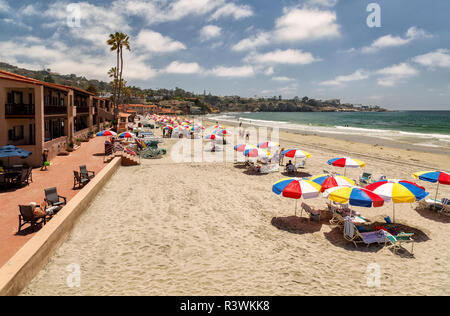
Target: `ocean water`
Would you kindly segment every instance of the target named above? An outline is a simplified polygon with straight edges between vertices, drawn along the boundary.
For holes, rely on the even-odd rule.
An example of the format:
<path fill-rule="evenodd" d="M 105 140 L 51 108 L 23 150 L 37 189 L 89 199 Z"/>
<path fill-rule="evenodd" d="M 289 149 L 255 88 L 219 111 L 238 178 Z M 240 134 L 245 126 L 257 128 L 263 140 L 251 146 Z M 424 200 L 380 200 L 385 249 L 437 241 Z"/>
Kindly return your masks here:
<path fill-rule="evenodd" d="M 370 112 L 366 113 L 360 112 L 349 113 L 345 112 L 320 112 L 316 113 L 292 112 L 228 113 L 213 117 L 225 121 L 242 121 L 253 125 L 266 126 L 276 126 L 280 128 L 289 130 L 330 134 L 335 134 L 372 137 L 395 141 L 403 142 L 420 146 L 450 148 L 450 111 L 400 111 L 396 112 Z"/>

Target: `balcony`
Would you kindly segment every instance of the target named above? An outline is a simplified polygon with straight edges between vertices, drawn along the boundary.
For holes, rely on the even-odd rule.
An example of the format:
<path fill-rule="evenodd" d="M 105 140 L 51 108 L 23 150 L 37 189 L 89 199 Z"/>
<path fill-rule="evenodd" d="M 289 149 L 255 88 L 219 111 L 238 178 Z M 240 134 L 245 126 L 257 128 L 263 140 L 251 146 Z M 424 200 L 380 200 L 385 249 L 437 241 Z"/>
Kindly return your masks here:
<path fill-rule="evenodd" d="M 35 105 L 33 104 L 6 104 L 5 109 L 5 115 L 6 117 L 11 116 L 34 116 L 35 114 Z"/>
<path fill-rule="evenodd" d="M 44 114 L 47 115 L 63 115 L 67 114 L 67 107 L 65 106 L 44 106 Z"/>

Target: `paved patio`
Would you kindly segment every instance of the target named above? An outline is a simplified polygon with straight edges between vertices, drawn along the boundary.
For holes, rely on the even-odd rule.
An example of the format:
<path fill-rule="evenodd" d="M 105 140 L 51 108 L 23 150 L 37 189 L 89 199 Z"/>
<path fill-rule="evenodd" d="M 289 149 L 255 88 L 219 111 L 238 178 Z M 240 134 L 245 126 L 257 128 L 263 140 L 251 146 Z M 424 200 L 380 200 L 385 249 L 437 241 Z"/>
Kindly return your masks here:
<path fill-rule="evenodd" d="M 79 165 L 87 164 L 87 169 L 93 171 L 97 174 L 105 165 L 103 161 L 104 145 L 104 137 L 97 137 L 86 143 L 82 143 L 80 148 L 72 153 L 68 156 L 60 156 L 56 157 L 51 161 L 51 165 L 47 171 L 42 171 L 38 168 L 33 170 L 33 182 L 29 185 L 14 191 L 4 192 L 0 192 L 0 268 L 35 234 L 28 226 L 24 226 L 21 233 L 17 233 L 18 226 L 19 204 L 27 205 L 31 202 L 35 202 L 39 204 L 44 201 L 44 188 L 57 187 L 59 195 L 67 197 L 68 201 L 77 194 L 78 190 L 73 190 L 73 170 L 79 171 Z"/>

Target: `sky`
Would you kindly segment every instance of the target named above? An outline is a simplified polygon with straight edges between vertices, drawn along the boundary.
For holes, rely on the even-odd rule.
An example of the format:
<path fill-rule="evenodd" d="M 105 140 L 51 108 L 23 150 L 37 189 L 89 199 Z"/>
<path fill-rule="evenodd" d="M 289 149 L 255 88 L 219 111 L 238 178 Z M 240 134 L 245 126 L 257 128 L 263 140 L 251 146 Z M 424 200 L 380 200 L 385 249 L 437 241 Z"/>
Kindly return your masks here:
<path fill-rule="evenodd" d="M 57 73 L 82 75 L 90 79 L 108 80 L 107 71 L 116 64 L 116 55 L 108 49 L 106 41 L 110 33 L 120 31 L 130 35 L 131 51 L 125 53 L 124 77 L 128 84 L 148 88 L 180 88 L 197 93 L 210 92 L 215 95 L 253 97 L 281 96 L 288 99 L 295 96 L 322 99 L 340 98 L 342 102 L 369 105 L 376 105 L 395 110 L 450 110 L 450 1 L 446 0 L 296 0 L 88 0 L 81 2 L 46 0 L 0 0 L 0 61 L 33 70 L 50 69 Z"/>

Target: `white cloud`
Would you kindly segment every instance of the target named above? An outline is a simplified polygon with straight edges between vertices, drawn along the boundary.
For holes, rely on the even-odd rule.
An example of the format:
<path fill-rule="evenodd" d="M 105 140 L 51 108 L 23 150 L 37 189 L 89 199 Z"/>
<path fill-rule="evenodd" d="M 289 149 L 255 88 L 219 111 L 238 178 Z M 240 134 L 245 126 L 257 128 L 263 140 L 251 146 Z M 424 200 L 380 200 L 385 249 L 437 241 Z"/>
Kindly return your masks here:
<path fill-rule="evenodd" d="M 271 39 L 271 35 L 268 33 L 261 33 L 259 34 L 242 40 L 236 44 L 232 47 L 233 50 L 238 51 L 250 50 L 260 46 L 266 45 L 270 43 Z"/>
<path fill-rule="evenodd" d="M 413 58 L 413 61 L 423 66 L 428 67 L 433 69 L 436 68 L 450 68 L 450 50 L 446 49 L 437 49 L 439 50 L 425 54 L 417 56 Z"/>
<path fill-rule="evenodd" d="M 361 48 L 363 53 L 372 53 L 377 51 L 383 48 L 390 47 L 402 46 L 408 44 L 414 40 L 433 37 L 428 33 L 424 30 L 413 26 L 407 30 L 405 38 L 398 36 L 392 36 L 391 34 L 383 36 L 374 41 L 370 46 L 365 47 Z"/>
<path fill-rule="evenodd" d="M 272 80 L 280 82 L 287 82 L 295 80 L 295 79 L 284 76 L 281 76 L 277 77 L 273 77 Z"/>
<path fill-rule="evenodd" d="M 238 20 L 252 16 L 253 16 L 253 11 L 250 6 L 246 5 L 239 5 L 239 6 L 233 3 L 229 3 L 225 5 L 216 10 L 214 14 L 211 16 L 211 20 L 216 20 L 222 17 L 226 17 L 231 16 L 236 20 Z"/>
<path fill-rule="evenodd" d="M 198 74 L 202 73 L 202 68 L 196 63 L 183 63 L 178 61 L 174 61 L 166 67 L 163 72 L 171 74 Z"/>
<path fill-rule="evenodd" d="M 370 75 L 367 71 L 360 69 L 349 75 L 345 75 L 339 76 L 332 80 L 320 82 L 319 85 L 324 86 L 340 86 L 348 82 L 363 80 L 367 79 Z"/>
<path fill-rule="evenodd" d="M 316 6 L 331 7 L 335 6 L 338 2 L 338 0 L 308 0 L 307 3 L 307 5 L 312 6 Z"/>
<path fill-rule="evenodd" d="M 205 25 L 200 31 L 200 35 L 203 41 L 204 40 L 208 40 L 220 36 L 221 34 L 222 29 L 220 27 L 213 25 Z"/>
<path fill-rule="evenodd" d="M 269 76 L 274 74 L 274 68 L 272 67 L 268 67 L 264 72 L 264 74 Z"/>
<path fill-rule="evenodd" d="M 294 64 L 303 65 L 312 63 L 318 60 L 311 53 L 293 49 L 281 50 L 278 49 L 274 51 L 263 54 L 258 54 L 252 53 L 247 56 L 244 60 L 248 62 L 260 64 Z"/>
<path fill-rule="evenodd" d="M 378 85 L 383 86 L 391 87 L 404 80 L 412 77 L 418 75 L 419 71 L 407 63 L 402 63 L 390 66 L 377 71 L 376 73 L 382 77 L 377 80 Z"/>
<path fill-rule="evenodd" d="M 315 40 L 326 38 L 332 38 L 340 35 L 339 29 L 340 27 L 336 22 L 336 13 L 332 11 L 306 8 L 301 9 L 297 8 L 284 8 L 284 15 L 277 19 L 274 30 L 267 32 L 261 32 L 254 36 L 242 40 L 232 47 L 237 51 L 253 49 L 260 46 L 266 45 L 273 42 L 297 42 Z"/>
<path fill-rule="evenodd" d="M 0 12 L 8 12 L 10 11 L 10 7 L 7 1 L 5 0 L 0 0 Z"/>
<path fill-rule="evenodd" d="M 172 52 L 186 49 L 186 47 L 182 42 L 176 41 L 157 32 L 150 30 L 140 30 L 142 31 L 138 34 L 136 42 L 137 46 L 147 50 L 148 52 L 161 53 L 168 52 Z"/>
<path fill-rule="evenodd" d="M 255 72 L 252 66 L 231 67 L 219 66 L 209 71 L 210 74 L 220 77 L 250 77 L 255 75 Z"/>

